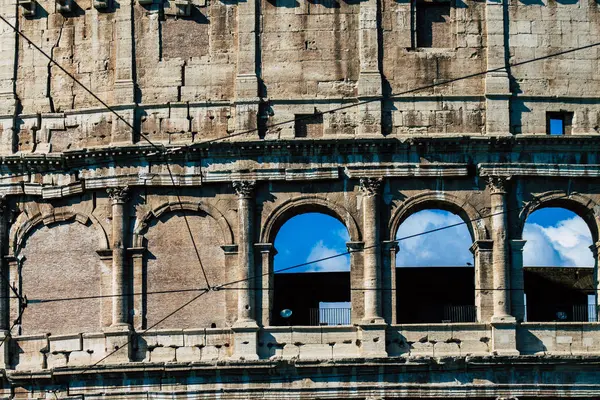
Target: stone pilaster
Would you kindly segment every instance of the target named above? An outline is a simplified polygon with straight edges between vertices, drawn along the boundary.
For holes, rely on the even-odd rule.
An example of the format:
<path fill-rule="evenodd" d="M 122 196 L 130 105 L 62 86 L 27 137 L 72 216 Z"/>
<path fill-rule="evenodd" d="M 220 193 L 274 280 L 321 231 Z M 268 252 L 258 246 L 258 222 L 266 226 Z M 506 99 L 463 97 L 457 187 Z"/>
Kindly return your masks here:
<path fill-rule="evenodd" d="M 379 68 L 379 56 L 378 31 L 380 27 L 378 25 L 378 0 L 367 0 L 360 2 L 359 17 L 359 44 L 360 70 L 358 82 L 358 98 L 361 102 L 372 100 L 372 101 L 358 106 L 359 116 L 358 134 L 364 136 L 366 135 L 377 136 L 381 135 L 381 101 L 373 99 L 382 95 L 382 79 L 381 72 Z"/>
<path fill-rule="evenodd" d="M 475 276 L 475 304 L 477 312 L 477 321 L 482 322 L 486 322 L 490 321 L 493 315 L 493 290 L 490 289 L 493 287 L 493 241 L 489 240 L 479 240 L 474 242 L 470 249 L 474 256 Z"/>
<path fill-rule="evenodd" d="M 233 186 L 238 198 L 238 258 L 237 291 L 238 295 L 237 302 L 237 319 L 233 327 L 234 333 L 234 358 L 258 359 L 257 350 L 257 338 L 258 328 L 254 315 L 253 288 L 254 276 L 254 193 L 256 181 L 234 181 Z"/>
<path fill-rule="evenodd" d="M 145 319 L 146 311 L 144 307 L 145 304 L 144 283 L 143 263 L 145 248 L 141 247 L 139 248 L 131 248 L 127 249 L 127 253 L 131 256 L 133 278 L 132 280 L 133 284 L 132 291 L 134 294 L 132 299 L 133 315 L 133 327 L 136 329 L 143 329 L 145 325 Z"/>
<path fill-rule="evenodd" d="M 112 327 L 125 326 L 129 326 L 128 319 L 128 304 L 125 296 L 127 292 L 126 271 L 126 252 L 125 241 L 127 221 L 125 206 L 129 196 L 129 191 L 128 187 L 107 188 L 108 195 L 111 201 L 112 209 L 112 236 L 111 247 L 113 252 L 112 267 L 112 292 L 113 296 L 112 323 Z"/>
<path fill-rule="evenodd" d="M 382 311 L 384 319 L 387 324 L 393 324 L 397 322 L 396 306 L 396 256 L 399 250 L 398 241 L 385 241 L 382 243 L 383 253 L 382 262 L 383 266 L 382 273 L 382 280 L 381 284 L 382 288 Z"/>
<path fill-rule="evenodd" d="M 133 18 L 133 11 L 132 2 L 135 0 L 119 0 L 119 6 L 115 12 L 115 31 L 118 39 L 115 41 L 116 51 L 116 62 L 115 75 L 114 102 L 118 104 L 132 104 L 136 101 L 134 96 L 135 92 L 133 74 L 134 69 L 133 38 L 132 22 Z"/>
<path fill-rule="evenodd" d="M 276 249 L 272 243 L 257 243 L 255 246 L 255 250 L 259 252 L 260 256 L 258 259 L 260 264 L 257 270 L 261 276 L 256 280 L 254 282 L 261 287 L 271 289 L 269 290 L 254 291 L 258 298 L 255 299 L 255 304 L 261 309 L 255 315 L 257 319 L 257 323 L 261 326 L 270 326 L 271 312 L 273 305 L 274 271 L 273 273 L 274 258 L 277 253 Z"/>
<path fill-rule="evenodd" d="M 237 33 L 238 40 L 237 57 L 237 73 L 235 82 L 236 126 L 236 132 L 240 132 L 257 128 L 259 104 L 259 88 L 257 72 L 257 36 L 258 16 L 257 9 L 258 5 L 257 0 L 246 0 L 248 1 L 239 2 L 236 7 L 238 32 Z M 259 135 L 252 133 L 247 136 L 254 139 Z"/>
<path fill-rule="evenodd" d="M 510 119 L 509 106 L 510 90 L 508 72 L 505 68 L 494 72 L 488 73 L 485 77 L 486 115 L 486 133 L 489 135 L 510 135 Z M 505 35 L 504 6 L 504 0 L 487 0 L 486 5 L 486 25 L 487 47 L 487 70 L 505 67 L 506 60 Z"/>
<path fill-rule="evenodd" d="M 0 200 L 0 272 L 2 275 L 0 278 L 0 333 L 7 332 L 10 328 L 10 303 L 9 299 L 10 289 L 10 273 L 7 261 L 4 257 L 7 251 L 8 243 L 8 233 L 9 229 L 8 224 L 7 210 L 8 210 L 6 197 L 1 197 Z"/>
<path fill-rule="evenodd" d="M 589 247 L 593 254 L 594 260 L 594 284 L 596 289 L 595 296 L 596 301 L 595 302 L 597 310 L 595 315 L 598 315 L 598 310 L 600 310 L 600 285 L 599 281 L 598 270 L 600 266 L 599 260 L 600 254 L 600 241 L 593 244 Z"/>
<path fill-rule="evenodd" d="M 510 240 L 511 260 L 511 271 L 510 275 L 511 289 L 511 312 L 518 322 L 522 322 L 525 317 L 524 286 L 523 257 L 523 249 L 526 243 L 526 240 Z"/>
<path fill-rule="evenodd" d="M 488 176 L 488 186 L 491 197 L 493 254 L 493 302 L 492 333 L 492 349 L 496 354 L 511 355 L 518 355 L 516 344 L 516 319 L 510 315 L 510 262 L 507 238 L 507 212 L 506 189 L 509 177 L 503 176 Z"/>
<path fill-rule="evenodd" d="M 369 324 L 380 323 L 384 322 L 381 311 L 381 286 L 380 282 L 381 272 L 380 264 L 381 256 L 381 250 L 379 222 L 379 210 L 380 192 L 382 184 L 382 178 L 361 178 L 360 183 L 360 188 L 363 195 L 362 208 L 363 206 L 364 256 L 364 296 L 365 306 L 364 310 L 363 323 Z"/>
<path fill-rule="evenodd" d="M 0 153 L 4 155 L 11 154 L 15 151 L 15 119 L 17 111 L 17 96 L 15 91 L 16 87 L 16 70 L 15 66 L 16 62 L 18 41 L 18 37 L 12 28 L 3 22 L 0 22 L 0 40 L 1 44 L 0 49 L 0 110 L 2 110 L 0 117 Z M 8 0 L 0 0 L 0 7 L 3 17 L 9 21 L 13 26 L 17 26 L 17 8 L 14 1 Z"/>

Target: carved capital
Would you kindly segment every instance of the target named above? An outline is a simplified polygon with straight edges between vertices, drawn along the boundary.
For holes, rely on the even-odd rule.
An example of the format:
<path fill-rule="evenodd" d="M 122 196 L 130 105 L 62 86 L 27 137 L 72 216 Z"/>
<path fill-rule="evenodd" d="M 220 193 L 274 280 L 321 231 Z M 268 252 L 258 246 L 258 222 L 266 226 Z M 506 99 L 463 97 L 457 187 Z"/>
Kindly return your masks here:
<path fill-rule="evenodd" d="M 256 181 L 252 180 L 245 180 L 243 181 L 233 181 L 232 185 L 234 190 L 238 197 L 243 198 L 249 198 L 253 196 L 256 185 Z"/>
<path fill-rule="evenodd" d="M 124 186 L 126 187 L 121 187 L 107 188 L 107 192 L 110 199 L 112 200 L 113 204 L 120 203 L 125 203 L 129 198 L 130 191 L 128 186 Z"/>
<path fill-rule="evenodd" d="M 489 175 L 491 176 L 487 176 L 487 185 L 489 189 L 491 194 L 505 194 L 507 189 L 508 183 L 511 177 L 509 176 L 495 176 Z"/>
<path fill-rule="evenodd" d="M 383 180 L 382 178 L 360 178 L 360 189 L 364 196 L 370 197 L 379 194 L 382 186 Z"/>

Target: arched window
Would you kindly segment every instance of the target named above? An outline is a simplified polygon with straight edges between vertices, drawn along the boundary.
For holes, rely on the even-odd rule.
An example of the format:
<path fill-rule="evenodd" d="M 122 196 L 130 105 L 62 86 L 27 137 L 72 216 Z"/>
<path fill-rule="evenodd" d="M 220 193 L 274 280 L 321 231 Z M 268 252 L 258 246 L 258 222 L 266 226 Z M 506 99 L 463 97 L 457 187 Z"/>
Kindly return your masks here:
<path fill-rule="evenodd" d="M 467 226 L 459 216 L 444 210 L 433 209 L 418 212 L 410 216 L 400 224 L 396 237 L 399 243 L 399 249 L 396 261 L 396 306 L 398 323 L 468 322 L 472 322 L 476 320 L 474 276 L 474 259 L 470 250 L 473 240 Z M 425 232 L 450 226 L 456 226 L 430 233 Z"/>
<path fill-rule="evenodd" d="M 524 227 L 523 238 L 526 242 L 523 250 L 524 284 L 526 311 L 525 320 L 532 321 L 596 321 L 597 317 L 594 278 L 594 257 L 589 247 L 592 243 L 591 232 L 584 220 L 573 212 L 562 208 L 543 208 L 532 213 L 528 218 Z"/>
<path fill-rule="evenodd" d="M 277 251 L 274 261 L 274 292 L 271 325 L 350 325 L 350 258 L 348 254 L 337 257 L 331 257 L 347 251 L 346 244 L 349 240 L 348 231 L 343 224 L 331 216 L 319 213 L 307 213 L 295 216 L 284 223 L 278 231 L 274 244 Z M 296 268 L 290 268 L 301 264 L 306 264 Z M 314 260 L 323 260 L 313 263 Z"/>

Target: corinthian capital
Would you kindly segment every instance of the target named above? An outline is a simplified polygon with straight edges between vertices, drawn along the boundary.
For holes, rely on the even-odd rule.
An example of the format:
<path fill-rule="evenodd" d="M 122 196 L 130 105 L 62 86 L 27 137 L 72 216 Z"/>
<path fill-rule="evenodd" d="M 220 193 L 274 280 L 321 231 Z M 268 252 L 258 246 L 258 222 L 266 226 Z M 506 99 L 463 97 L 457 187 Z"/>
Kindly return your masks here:
<path fill-rule="evenodd" d="M 360 178 L 360 189 L 364 196 L 374 196 L 379 194 L 383 182 L 383 178 Z"/>
<path fill-rule="evenodd" d="M 252 197 L 256 186 L 256 181 L 252 180 L 245 180 L 241 181 L 233 181 L 232 185 L 233 185 L 234 190 L 238 197 L 243 198 L 247 198 Z"/>
<path fill-rule="evenodd" d="M 109 197 L 112 201 L 114 203 L 123 203 L 127 201 L 129 197 L 129 188 L 130 187 L 126 186 L 125 187 L 121 187 L 107 188 L 107 192 Z"/>
<path fill-rule="evenodd" d="M 506 193 L 507 184 L 511 177 L 509 176 L 493 176 L 489 175 L 491 176 L 487 176 L 487 185 L 489 189 L 491 194 L 502 194 Z"/>

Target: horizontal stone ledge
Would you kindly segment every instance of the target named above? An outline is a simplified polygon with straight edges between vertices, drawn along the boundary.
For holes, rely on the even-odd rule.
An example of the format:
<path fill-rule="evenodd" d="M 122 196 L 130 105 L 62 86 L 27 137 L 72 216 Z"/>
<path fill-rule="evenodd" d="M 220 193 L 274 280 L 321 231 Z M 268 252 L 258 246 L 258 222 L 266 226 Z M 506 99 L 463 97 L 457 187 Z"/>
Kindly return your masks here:
<path fill-rule="evenodd" d="M 593 178 L 600 177 L 600 164 L 571 164 L 515 163 L 491 164 L 483 163 L 478 165 L 479 175 L 482 176 L 533 176 L 556 177 L 570 177 Z"/>

